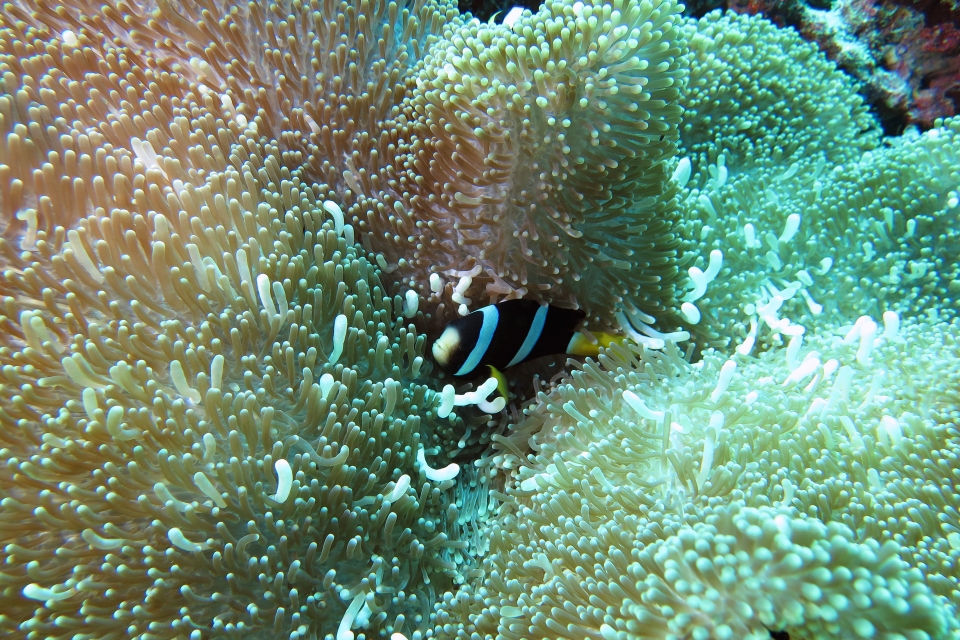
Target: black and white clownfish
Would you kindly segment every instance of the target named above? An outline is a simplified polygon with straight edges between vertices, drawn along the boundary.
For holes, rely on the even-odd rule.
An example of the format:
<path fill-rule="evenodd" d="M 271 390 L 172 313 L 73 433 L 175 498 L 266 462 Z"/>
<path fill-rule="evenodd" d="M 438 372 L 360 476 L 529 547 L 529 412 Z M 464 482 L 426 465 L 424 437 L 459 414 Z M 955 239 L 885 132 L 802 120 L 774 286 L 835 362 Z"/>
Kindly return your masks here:
<path fill-rule="evenodd" d="M 602 348 L 622 341 L 623 337 L 604 333 L 594 334 L 595 343 L 577 329 L 586 316 L 585 311 L 542 305 L 533 300 L 516 299 L 502 302 L 479 309 L 449 323 L 432 346 L 433 357 L 443 371 L 454 376 L 473 376 L 489 367 L 493 376 L 497 378 L 499 371 L 540 357 L 565 353 L 573 355 L 596 356 Z"/>

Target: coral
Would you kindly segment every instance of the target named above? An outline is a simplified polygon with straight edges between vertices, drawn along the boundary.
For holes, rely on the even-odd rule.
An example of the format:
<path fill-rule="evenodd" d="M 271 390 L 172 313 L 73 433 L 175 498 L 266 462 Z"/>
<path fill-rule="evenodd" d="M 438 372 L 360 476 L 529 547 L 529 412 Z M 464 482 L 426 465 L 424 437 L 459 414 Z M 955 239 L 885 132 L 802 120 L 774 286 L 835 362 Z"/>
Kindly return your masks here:
<path fill-rule="evenodd" d="M 499 519 L 491 525 L 492 537 L 482 580 L 446 597 L 437 614 L 437 637 L 564 638 L 760 638 L 770 629 L 803 638 L 893 637 L 955 637 L 957 630 L 958 493 L 952 468 L 960 445 L 957 358 L 960 354 L 960 324 L 914 320 L 897 327 L 890 315 L 883 334 L 865 332 L 849 340 L 830 331 L 809 336 L 802 350 L 778 349 L 755 358 L 708 351 L 701 362 L 690 366 L 674 348 L 660 353 L 636 346 L 611 348 L 597 362 L 587 361 L 525 412 L 526 418 L 506 435 L 513 445 L 501 448 L 514 467 Z M 528 441 L 534 452 L 528 457 L 517 454 Z"/>
<path fill-rule="evenodd" d="M 908 115 L 909 121 L 928 129 L 938 118 L 956 115 L 960 112 L 960 32 L 955 25 L 960 13 L 956 8 L 954 21 L 925 26 L 917 31 L 905 34 L 900 42 L 889 46 L 886 64 L 910 87 L 912 100 Z"/>
<path fill-rule="evenodd" d="M 881 2 L 840 0 L 824 11 L 800 5 L 797 25 L 805 37 L 816 42 L 849 73 L 863 83 L 865 93 L 883 116 L 886 128 L 896 130 L 904 124 L 914 123 L 926 129 L 931 127 L 936 119 L 957 114 L 957 86 L 960 64 L 953 26 L 960 13 L 946 1 Z"/>
<path fill-rule="evenodd" d="M 724 5 L 738 13 L 761 14 L 780 25 L 794 27 L 809 41 L 813 42 L 845 71 L 862 85 L 861 92 L 879 115 L 887 133 L 900 134 L 906 125 L 915 124 L 925 129 L 932 127 L 936 119 L 957 114 L 960 85 L 960 61 L 955 24 L 960 16 L 956 3 L 949 0 L 735 0 Z"/>
<path fill-rule="evenodd" d="M 231 99 L 194 82 L 205 64 L 174 66 L 130 41 L 162 39 L 163 22 L 143 23 L 144 31 L 110 35 L 122 16 L 108 6 L 103 17 L 63 8 L 30 16 L 8 3 L 0 25 L 2 237 L 0 380 L 0 629 L 10 637 L 139 638 L 208 637 L 351 637 L 351 625 L 386 634 L 417 629 L 441 589 L 462 578 L 452 556 L 459 517 L 450 480 L 441 482 L 417 454 L 442 467 L 463 420 L 435 418 L 436 394 L 423 383 L 425 339 L 400 315 L 403 300 L 385 293 L 378 268 L 367 260 L 336 205 L 288 168 L 291 156 L 266 135 L 268 120 L 238 114 Z"/>

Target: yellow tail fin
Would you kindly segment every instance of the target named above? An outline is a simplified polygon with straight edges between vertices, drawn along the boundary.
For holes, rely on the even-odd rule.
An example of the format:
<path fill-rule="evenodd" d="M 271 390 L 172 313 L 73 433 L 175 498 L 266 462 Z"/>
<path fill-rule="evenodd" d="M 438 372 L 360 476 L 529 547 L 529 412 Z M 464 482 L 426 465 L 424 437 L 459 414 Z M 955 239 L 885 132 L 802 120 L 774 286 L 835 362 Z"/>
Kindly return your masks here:
<path fill-rule="evenodd" d="M 622 344 L 627 337 L 605 332 L 598 332 L 592 334 L 596 342 L 591 341 L 589 337 L 581 332 L 577 332 L 571 339 L 566 350 L 567 354 L 594 357 L 598 355 L 601 349 L 609 347 L 614 344 Z"/>

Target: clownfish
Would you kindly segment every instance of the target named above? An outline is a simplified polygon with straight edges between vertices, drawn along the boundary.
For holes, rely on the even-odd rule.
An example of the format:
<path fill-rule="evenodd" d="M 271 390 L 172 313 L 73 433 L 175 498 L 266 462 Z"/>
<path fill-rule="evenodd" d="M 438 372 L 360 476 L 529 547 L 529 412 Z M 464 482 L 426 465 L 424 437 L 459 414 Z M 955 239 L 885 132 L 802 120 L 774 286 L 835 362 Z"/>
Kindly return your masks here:
<path fill-rule="evenodd" d="M 565 353 L 573 355 L 597 356 L 601 348 L 624 341 L 623 337 L 605 333 L 594 334 L 596 343 L 577 330 L 587 314 L 583 311 L 543 305 L 531 300 L 517 299 L 493 304 L 470 313 L 448 324 L 440 336 L 432 345 L 432 355 L 442 371 L 457 377 L 475 375 L 487 367 L 499 383 L 504 380 L 499 371 L 540 357 Z M 501 387 L 501 395 L 507 395 Z"/>

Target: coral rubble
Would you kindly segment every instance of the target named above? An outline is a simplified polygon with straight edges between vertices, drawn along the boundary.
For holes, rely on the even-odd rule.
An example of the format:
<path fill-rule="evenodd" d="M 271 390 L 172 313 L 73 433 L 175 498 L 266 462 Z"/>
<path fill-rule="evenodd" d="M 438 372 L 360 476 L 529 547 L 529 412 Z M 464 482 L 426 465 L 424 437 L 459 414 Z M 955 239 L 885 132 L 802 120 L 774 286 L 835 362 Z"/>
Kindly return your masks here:
<path fill-rule="evenodd" d="M 960 33 L 957 29 L 960 10 L 953 0 L 769 0 L 734 0 L 723 5 L 741 13 L 762 15 L 782 26 L 793 26 L 808 40 L 817 44 L 828 57 L 861 83 L 861 92 L 879 115 L 885 130 L 898 135 L 905 125 L 913 124 L 925 129 L 930 128 L 936 119 L 956 115 L 960 106 Z"/>

